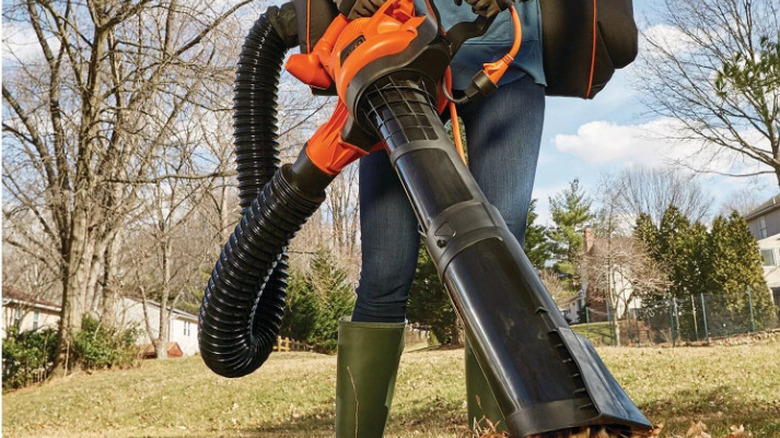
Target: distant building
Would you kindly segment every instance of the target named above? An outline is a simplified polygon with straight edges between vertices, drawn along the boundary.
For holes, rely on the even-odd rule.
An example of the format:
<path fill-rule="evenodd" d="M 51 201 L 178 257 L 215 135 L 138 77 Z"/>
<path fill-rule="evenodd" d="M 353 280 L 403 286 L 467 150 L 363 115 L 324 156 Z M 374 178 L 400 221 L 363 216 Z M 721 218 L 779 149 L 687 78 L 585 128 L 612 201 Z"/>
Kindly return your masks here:
<path fill-rule="evenodd" d="M 8 286 L 2 286 L 2 293 L 3 318 L 2 337 L 6 337 L 7 328 L 17 324 L 21 331 L 35 330 L 45 327 L 56 328 L 59 322 L 61 309 L 59 305 L 39 299 Z M 189 356 L 199 352 L 197 333 L 198 316 L 176 309 L 172 310 L 165 339 L 167 343 L 176 343 L 181 351 L 180 355 Z M 136 340 L 137 344 L 142 345 L 151 344 L 150 339 L 145 328 L 145 321 L 142 301 L 129 298 L 124 298 L 118 301 L 116 312 L 116 322 L 123 328 L 135 327 L 140 329 L 140 334 Z M 160 319 L 160 304 L 153 301 L 147 301 L 147 309 L 149 316 L 149 323 L 152 333 L 156 338 Z"/>
<path fill-rule="evenodd" d="M 772 292 L 772 297 L 775 304 L 780 304 L 780 196 L 776 196 L 749 212 L 745 217 L 751 233 L 757 239 L 763 261 L 764 277 L 768 286 Z"/>
<path fill-rule="evenodd" d="M 12 287 L 3 285 L 2 288 L 2 311 L 3 315 L 2 324 L 2 338 L 5 339 L 8 328 L 15 326 L 19 327 L 20 331 L 37 330 L 45 327 L 56 328 L 59 321 L 61 307 L 54 303 L 37 298 Z"/>
<path fill-rule="evenodd" d="M 177 343 L 184 356 L 194 355 L 199 352 L 197 333 L 198 316 L 177 309 L 173 309 L 168 326 L 168 331 L 164 338 L 167 343 Z M 115 317 L 119 324 L 127 327 L 134 325 L 142 330 L 136 342 L 141 345 L 149 344 L 151 341 L 145 329 L 145 323 L 143 305 L 141 301 L 129 298 L 125 298 L 119 301 Z M 150 328 L 154 337 L 158 334 L 161 307 L 159 303 L 147 299 L 147 308 Z M 170 308 L 169 306 L 163 314 L 167 313 Z"/>
<path fill-rule="evenodd" d="M 587 321 L 580 321 L 580 313 L 585 306 L 586 301 L 585 298 L 585 290 L 587 286 L 585 285 L 580 291 L 568 298 L 564 299 L 557 303 L 559 309 L 567 321 L 571 323 L 582 323 Z"/>
<path fill-rule="evenodd" d="M 583 310 L 587 305 L 588 309 L 587 319 L 591 322 L 611 321 L 614 317 L 619 320 L 624 318 L 626 311 L 641 308 L 642 304 L 641 298 L 633 295 L 633 286 L 628 276 L 631 271 L 630 266 L 624 266 L 616 262 L 605 275 L 609 280 L 609 287 L 613 292 L 616 307 L 615 311 L 616 315 L 612 315 L 607 302 L 607 291 L 601 290 L 595 285 L 587 281 L 588 276 L 586 272 L 580 272 L 583 279 L 582 286 L 576 294 L 560 303 L 559 307 L 565 318 L 573 323 L 582 323 L 586 322 L 583 318 Z M 592 256 L 600 251 L 604 251 L 607 244 L 605 240 L 596 237 L 593 228 L 587 228 L 584 233 L 584 246 L 585 254 Z M 632 244 L 625 238 L 614 238 L 611 244 L 617 247 L 628 247 Z"/>

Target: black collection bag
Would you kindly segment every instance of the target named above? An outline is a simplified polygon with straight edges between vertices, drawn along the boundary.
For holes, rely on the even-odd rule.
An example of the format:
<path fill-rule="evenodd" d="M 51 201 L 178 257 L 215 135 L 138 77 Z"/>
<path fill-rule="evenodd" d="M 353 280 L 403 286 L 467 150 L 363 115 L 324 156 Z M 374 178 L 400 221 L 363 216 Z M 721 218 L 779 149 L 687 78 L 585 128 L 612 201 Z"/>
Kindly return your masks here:
<path fill-rule="evenodd" d="M 606 85 L 616 69 L 624 67 L 634 60 L 638 51 L 638 33 L 633 14 L 632 0 L 540 0 L 542 27 L 544 70 L 547 82 L 546 94 L 552 96 L 564 96 L 591 99 Z"/>

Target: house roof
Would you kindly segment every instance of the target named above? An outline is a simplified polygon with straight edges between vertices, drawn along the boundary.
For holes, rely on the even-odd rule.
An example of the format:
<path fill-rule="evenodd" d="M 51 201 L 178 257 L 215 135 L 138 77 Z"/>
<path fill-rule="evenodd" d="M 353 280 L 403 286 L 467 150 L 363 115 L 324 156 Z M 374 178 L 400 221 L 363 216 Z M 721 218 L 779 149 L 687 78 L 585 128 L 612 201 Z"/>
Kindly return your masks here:
<path fill-rule="evenodd" d="M 9 300 L 9 301 L 51 310 L 60 311 L 61 307 L 54 303 L 30 295 L 10 286 L 2 285 L 2 293 L 3 301 Z"/>
<path fill-rule="evenodd" d="M 173 307 L 172 313 L 178 316 L 183 319 L 186 319 L 197 322 L 198 320 L 198 316 Z M 162 308 L 161 307 L 160 303 L 152 300 L 146 300 L 147 305 L 158 308 Z M 143 300 L 135 298 L 125 298 L 125 300 L 141 305 Z M 166 310 L 170 310 L 172 308 L 167 305 Z"/>
<path fill-rule="evenodd" d="M 591 237 L 590 247 L 586 253 L 593 253 L 607 246 L 608 242 L 614 248 L 624 248 L 631 247 L 635 243 L 636 239 L 632 237 L 614 237 L 610 239 L 603 237 Z"/>
<path fill-rule="evenodd" d="M 577 292 L 571 296 L 562 299 L 557 303 L 560 308 L 562 308 L 570 305 L 573 304 L 579 300 L 583 298 L 583 296 L 582 291 Z"/>
<path fill-rule="evenodd" d="M 779 208 L 780 208 L 780 195 L 774 197 L 762 204 L 757 207 L 746 214 L 745 219 L 749 221 Z"/>

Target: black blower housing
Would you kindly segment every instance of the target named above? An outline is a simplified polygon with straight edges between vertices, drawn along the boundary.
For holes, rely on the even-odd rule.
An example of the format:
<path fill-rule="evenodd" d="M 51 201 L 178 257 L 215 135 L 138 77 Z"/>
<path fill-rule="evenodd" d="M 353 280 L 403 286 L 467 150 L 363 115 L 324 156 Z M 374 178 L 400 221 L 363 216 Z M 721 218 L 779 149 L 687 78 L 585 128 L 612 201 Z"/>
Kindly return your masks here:
<path fill-rule="evenodd" d="M 424 32 L 427 44 L 412 44 L 397 58 L 411 60 L 396 67 L 386 59 L 370 65 L 349 85 L 347 105 L 364 134 L 382 140 L 416 213 L 431 256 L 465 326 L 470 345 L 507 420 L 511 435 L 520 437 L 590 425 L 606 425 L 612 428 L 645 432 L 651 426 L 612 377 L 588 341 L 571 331 L 495 207 L 489 204 L 451 144 L 435 107 L 437 87 L 447 46 L 436 34 Z M 332 178 L 315 167 L 303 151 L 296 162 L 277 170 L 260 192 L 256 192 L 268 169 L 277 167 L 275 131 L 253 137 L 255 128 L 275 125 L 275 114 L 269 113 L 262 100 L 247 100 L 251 107 L 239 109 L 239 95 L 255 96 L 275 88 L 277 77 L 261 74 L 249 83 L 237 83 L 236 146 L 239 164 L 263 161 L 256 182 L 242 183 L 242 206 L 255 195 L 214 269 L 201 309 L 199 338 L 205 363 L 217 373 L 229 377 L 243 376 L 260 366 L 269 354 L 277 332 L 284 300 L 284 249 L 292 236 L 324 199 L 324 190 Z M 239 77 L 250 77 L 263 68 L 266 55 L 276 63 L 285 40 L 274 34 L 272 20 L 260 19 L 269 41 L 239 67 Z M 259 127 L 243 126 L 243 121 L 254 120 L 253 111 L 260 113 Z M 271 141 L 269 156 L 251 145 Z M 237 139 L 248 131 L 245 144 Z"/>
<path fill-rule="evenodd" d="M 616 69 L 623 68 L 634 60 L 638 51 L 638 32 L 633 16 L 632 0 L 540 0 L 542 23 L 542 38 L 544 69 L 547 83 L 546 95 L 578 97 L 591 99 L 604 88 Z"/>
<path fill-rule="evenodd" d="M 369 87 L 354 86 L 365 92 L 353 94 L 356 100 L 352 104 L 358 119 L 382 141 L 414 208 L 429 252 L 464 325 L 469 342 L 505 417 L 512 436 L 519 437 L 591 425 L 606 425 L 614 429 L 645 431 L 652 427 L 611 375 L 589 342 L 571 331 L 518 243 L 495 208 L 488 202 L 452 145 L 435 108 L 437 92 L 432 78 L 424 76 L 423 69 L 408 69 L 371 79 Z M 406 56 L 415 60 L 415 53 Z"/>

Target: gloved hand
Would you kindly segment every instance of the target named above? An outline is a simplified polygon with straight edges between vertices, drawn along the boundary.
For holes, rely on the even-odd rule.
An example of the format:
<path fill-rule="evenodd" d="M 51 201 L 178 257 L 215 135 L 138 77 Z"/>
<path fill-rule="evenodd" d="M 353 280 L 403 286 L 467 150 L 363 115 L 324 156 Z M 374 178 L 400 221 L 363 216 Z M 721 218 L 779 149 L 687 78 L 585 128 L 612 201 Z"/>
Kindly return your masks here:
<path fill-rule="evenodd" d="M 467 3 L 472 6 L 472 11 L 477 14 L 487 17 L 491 17 L 501 11 L 497 0 L 466 0 Z M 463 0 L 455 0 L 455 4 L 459 6 L 462 4 Z"/>
<path fill-rule="evenodd" d="M 336 3 L 338 8 L 341 13 L 347 16 L 350 20 L 362 17 L 368 17 L 378 10 L 381 5 L 384 4 L 385 0 L 337 0 Z"/>

